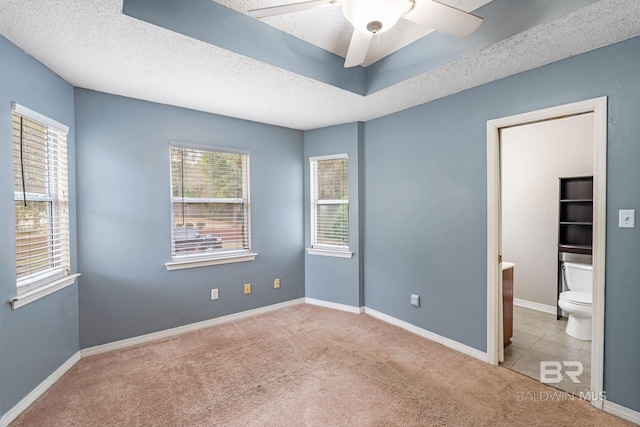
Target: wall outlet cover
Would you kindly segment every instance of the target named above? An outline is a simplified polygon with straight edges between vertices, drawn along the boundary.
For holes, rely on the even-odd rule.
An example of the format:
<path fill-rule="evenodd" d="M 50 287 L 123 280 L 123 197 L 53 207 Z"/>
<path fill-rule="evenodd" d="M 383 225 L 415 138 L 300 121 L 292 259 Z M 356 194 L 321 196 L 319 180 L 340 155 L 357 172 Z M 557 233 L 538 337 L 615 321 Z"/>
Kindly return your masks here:
<path fill-rule="evenodd" d="M 421 306 L 420 305 L 420 299 L 419 295 L 415 294 L 412 294 L 411 297 L 411 305 L 417 307 Z"/>
<path fill-rule="evenodd" d="M 212 289 L 211 292 L 211 300 L 217 300 L 219 297 L 218 289 Z"/>
<path fill-rule="evenodd" d="M 251 292 L 251 284 L 249 283 L 245 284 L 244 285 L 244 294 L 250 294 Z"/>
<path fill-rule="evenodd" d="M 281 279 L 277 278 L 275 279 L 274 280 L 274 288 L 276 289 L 280 288 L 280 280 Z"/>

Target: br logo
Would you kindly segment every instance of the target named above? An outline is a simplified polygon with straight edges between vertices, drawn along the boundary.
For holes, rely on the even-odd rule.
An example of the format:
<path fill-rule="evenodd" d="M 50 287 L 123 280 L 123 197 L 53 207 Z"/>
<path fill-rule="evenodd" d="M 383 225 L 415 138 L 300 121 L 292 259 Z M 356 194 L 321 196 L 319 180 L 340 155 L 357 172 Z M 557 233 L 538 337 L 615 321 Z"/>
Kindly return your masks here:
<path fill-rule="evenodd" d="M 578 361 L 565 361 L 561 362 L 557 361 L 540 361 L 540 382 L 547 384 L 558 383 L 562 381 L 563 375 L 563 367 L 565 368 L 564 373 L 574 383 L 580 383 L 579 376 L 583 373 L 584 369 L 583 364 Z"/>

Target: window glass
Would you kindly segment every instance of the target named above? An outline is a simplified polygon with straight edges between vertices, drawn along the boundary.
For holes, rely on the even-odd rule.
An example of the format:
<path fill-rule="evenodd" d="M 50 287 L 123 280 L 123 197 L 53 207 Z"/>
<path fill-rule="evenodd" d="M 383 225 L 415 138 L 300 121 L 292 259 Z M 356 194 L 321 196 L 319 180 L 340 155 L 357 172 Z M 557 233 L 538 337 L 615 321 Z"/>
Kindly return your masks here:
<path fill-rule="evenodd" d="M 349 198 L 348 175 L 348 158 L 344 155 L 334 158 L 311 159 L 312 209 L 311 219 L 312 223 L 312 247 L 317 248 L 325 247 L 329 249 L 349 249 Z"/>
<path fill-rule="evenodd" d="M 196 256 L 217 256 L 232 253 L 249 253 L 250 249 L 249 193 L 248 189 L 249 173 L 249 155 L 202 149 L 196 149 L 171 146 L 172 220 L 172 259 Z"/>
<path fill-rule="evenodd" d="M 69 243 L 68 185 L 66 133 L 13 111 L 14 187 L 14 201 L 16 248 L 16 272 L 18 292 L 22 292 L 36 288 L 59 278 L 69 275 L 70 269 Z"/>

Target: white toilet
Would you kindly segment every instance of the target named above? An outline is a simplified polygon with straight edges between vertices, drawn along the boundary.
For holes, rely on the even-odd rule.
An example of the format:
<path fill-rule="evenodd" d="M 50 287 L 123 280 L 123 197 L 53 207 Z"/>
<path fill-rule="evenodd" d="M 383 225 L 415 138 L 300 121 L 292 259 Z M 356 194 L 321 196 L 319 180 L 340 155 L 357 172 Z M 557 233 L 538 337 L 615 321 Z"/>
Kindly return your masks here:
<path fill-rule="evenodd" d="M 566 328 L 566 333 L 574 338 L 582 340 L 591 340 L 592 336 L 592 297 L 593 269 L 592 265 L 565 261 L 562 264 L 563 278 L 566 290 L 560 294 L 558 304 L 561 309 L 568 313 L 568 322 Z"/>

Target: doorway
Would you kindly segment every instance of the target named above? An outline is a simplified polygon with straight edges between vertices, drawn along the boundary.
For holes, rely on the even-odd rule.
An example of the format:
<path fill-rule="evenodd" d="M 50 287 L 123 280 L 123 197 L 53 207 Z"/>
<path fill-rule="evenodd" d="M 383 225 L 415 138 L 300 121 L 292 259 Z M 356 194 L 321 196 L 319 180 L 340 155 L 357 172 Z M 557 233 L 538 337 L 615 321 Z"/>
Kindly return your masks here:
<path fill-rule="evenodd" d="M 607 122 L 606 97 L 603 97 L 580 102 L 493 120 L 487 122 L 487 187 L 488 191 L 487 280 L 487 358 L 489 363 L 497 366 L 502 356 L 502 306 L 500 302 L 502 297 L 502 229 L 501 206 L 500 134 L 503 129 L 589 113 L 593 113 L 593 257 L 593 311 L 590 391 L 595 396 L 600 396 L 602 391 L 604 315 L 605 224 L 606 210 L 606 128 Z M 598 408 L 602 408 L 602 400 L 595 399 L 591 402 Z"/>

